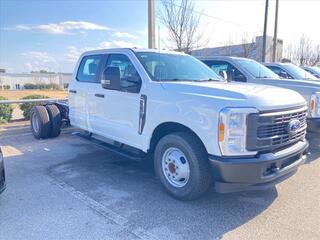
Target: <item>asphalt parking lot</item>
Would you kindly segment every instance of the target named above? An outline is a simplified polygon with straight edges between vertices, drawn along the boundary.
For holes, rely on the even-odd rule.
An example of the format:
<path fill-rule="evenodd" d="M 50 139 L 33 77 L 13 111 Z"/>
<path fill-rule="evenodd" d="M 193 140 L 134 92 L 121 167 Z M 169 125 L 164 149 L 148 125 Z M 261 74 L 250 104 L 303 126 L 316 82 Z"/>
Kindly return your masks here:
<path fill-rule="evenodd" d="M 189 202 L 181 202 L 171 198 L 164 192 L 154 176 L 152 164 L 148 159 L 136 162 L 109 152 L 89 141 L 72 134 L 73 129 L 66 129 L 59 138 L 46 140 L 35 140 L 26 128 L 1 133 L 0 143 L 3 147 L 7 177 L 7 189 L 0 197 L 0 239 L 69 239 L 193 239 L 320 239 L 320 137 L 314 134 L 308 136 L 311 145 L 307 163 L 292 177 L 274 188 L 263 192 L 250 192 L 227 194 L 217 194 L 211 189 L 203 198 Z"/>

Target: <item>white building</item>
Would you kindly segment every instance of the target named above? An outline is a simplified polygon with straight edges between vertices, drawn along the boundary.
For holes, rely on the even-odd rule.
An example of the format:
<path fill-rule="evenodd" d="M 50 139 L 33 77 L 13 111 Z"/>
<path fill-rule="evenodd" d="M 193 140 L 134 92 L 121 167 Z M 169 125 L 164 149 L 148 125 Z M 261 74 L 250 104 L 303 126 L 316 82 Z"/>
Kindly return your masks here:
<path fill-rule="evenodd" d="M 66 73 L 17 73 L 19 74 L 11 73 L 1 73 L 0 71 L 0 89 L 5 89 L 9 87 L 10 90 L 15 90 L 24 89 L 24 85 L 27 84 L 56 84 L 62 89 L 67 88 L 69 81 L 71 80 L 72 74 Z"/>

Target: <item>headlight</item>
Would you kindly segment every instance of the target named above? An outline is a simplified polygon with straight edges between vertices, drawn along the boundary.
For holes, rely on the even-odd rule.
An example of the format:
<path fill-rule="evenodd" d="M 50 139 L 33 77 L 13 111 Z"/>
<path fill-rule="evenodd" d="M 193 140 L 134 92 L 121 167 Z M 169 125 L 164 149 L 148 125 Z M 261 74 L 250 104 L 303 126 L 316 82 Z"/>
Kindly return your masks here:
<path fill-rule="evenodd" d="M 225 108 L 220 112 L 219 123 L 219 144 L 222 155 L 229 156 L 250 155 L 254 155 L 258 152 L 247 151 L 246 148 L 247 126 L 247 118 L 248 114 L 254 113 L 258 113 L 257 109 L 253 108 Z"/>
<path fill-rule="evenodd" d="M 320 92 L 315 92 L 317 93 L 312 94 L 309 105 L 310 115 L 311 117 L 315 118 L 320 117 Z"/>

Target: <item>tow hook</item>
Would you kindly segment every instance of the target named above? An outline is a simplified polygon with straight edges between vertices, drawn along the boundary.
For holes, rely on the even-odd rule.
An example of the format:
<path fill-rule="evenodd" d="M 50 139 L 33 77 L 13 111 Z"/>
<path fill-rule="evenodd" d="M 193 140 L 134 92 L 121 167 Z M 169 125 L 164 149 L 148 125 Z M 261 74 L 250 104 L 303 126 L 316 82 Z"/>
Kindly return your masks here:
<path fill-rule="evenodd" d="M 280 168 L 275 166 L 274 167 L 270 169 L 271 174 L 272 173 L 276 173 L 279 172 Z"/>
<path fill-rule="evenodd" d="M 270 165 L 271 166 L 267 168 L 264 174 L 264 176 L 266 176 L 270 175 L 275 174 L 278 172 L 279 172 L 280 168 L 276 166 L 275 162 L 274 164 Z"/>

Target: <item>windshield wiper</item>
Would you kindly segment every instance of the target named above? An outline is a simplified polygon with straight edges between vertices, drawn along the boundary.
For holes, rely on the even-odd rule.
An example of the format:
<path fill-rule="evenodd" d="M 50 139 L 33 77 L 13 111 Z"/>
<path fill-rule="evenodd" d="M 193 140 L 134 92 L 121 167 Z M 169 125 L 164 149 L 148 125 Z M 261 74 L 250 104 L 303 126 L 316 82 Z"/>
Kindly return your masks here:
<path fill-rule="evenodd" d="M 201 80 L 201 82 L 205 82 L 214 81 L 220 81 L 218 79 L 214 79 L 211 78 L 207 79 Z"/>
<path fill-rule="evenodd" d="M 173 81 L 171 82 L 177 81 L 175 82 L 180 81 L 192 81 L 193 82 L 197 80 L 185 79 L 181 79 L 175 78 L 173 79 L 161 79 L 157 81 L 166 82 L 170 82 Z"/>
<path fill-rule="evenodd" d="M 270 78 L 272 77 L 264 76 L 256 76 L 256 78 L 262 78 L 260 79 L 265 78 Z"/>

